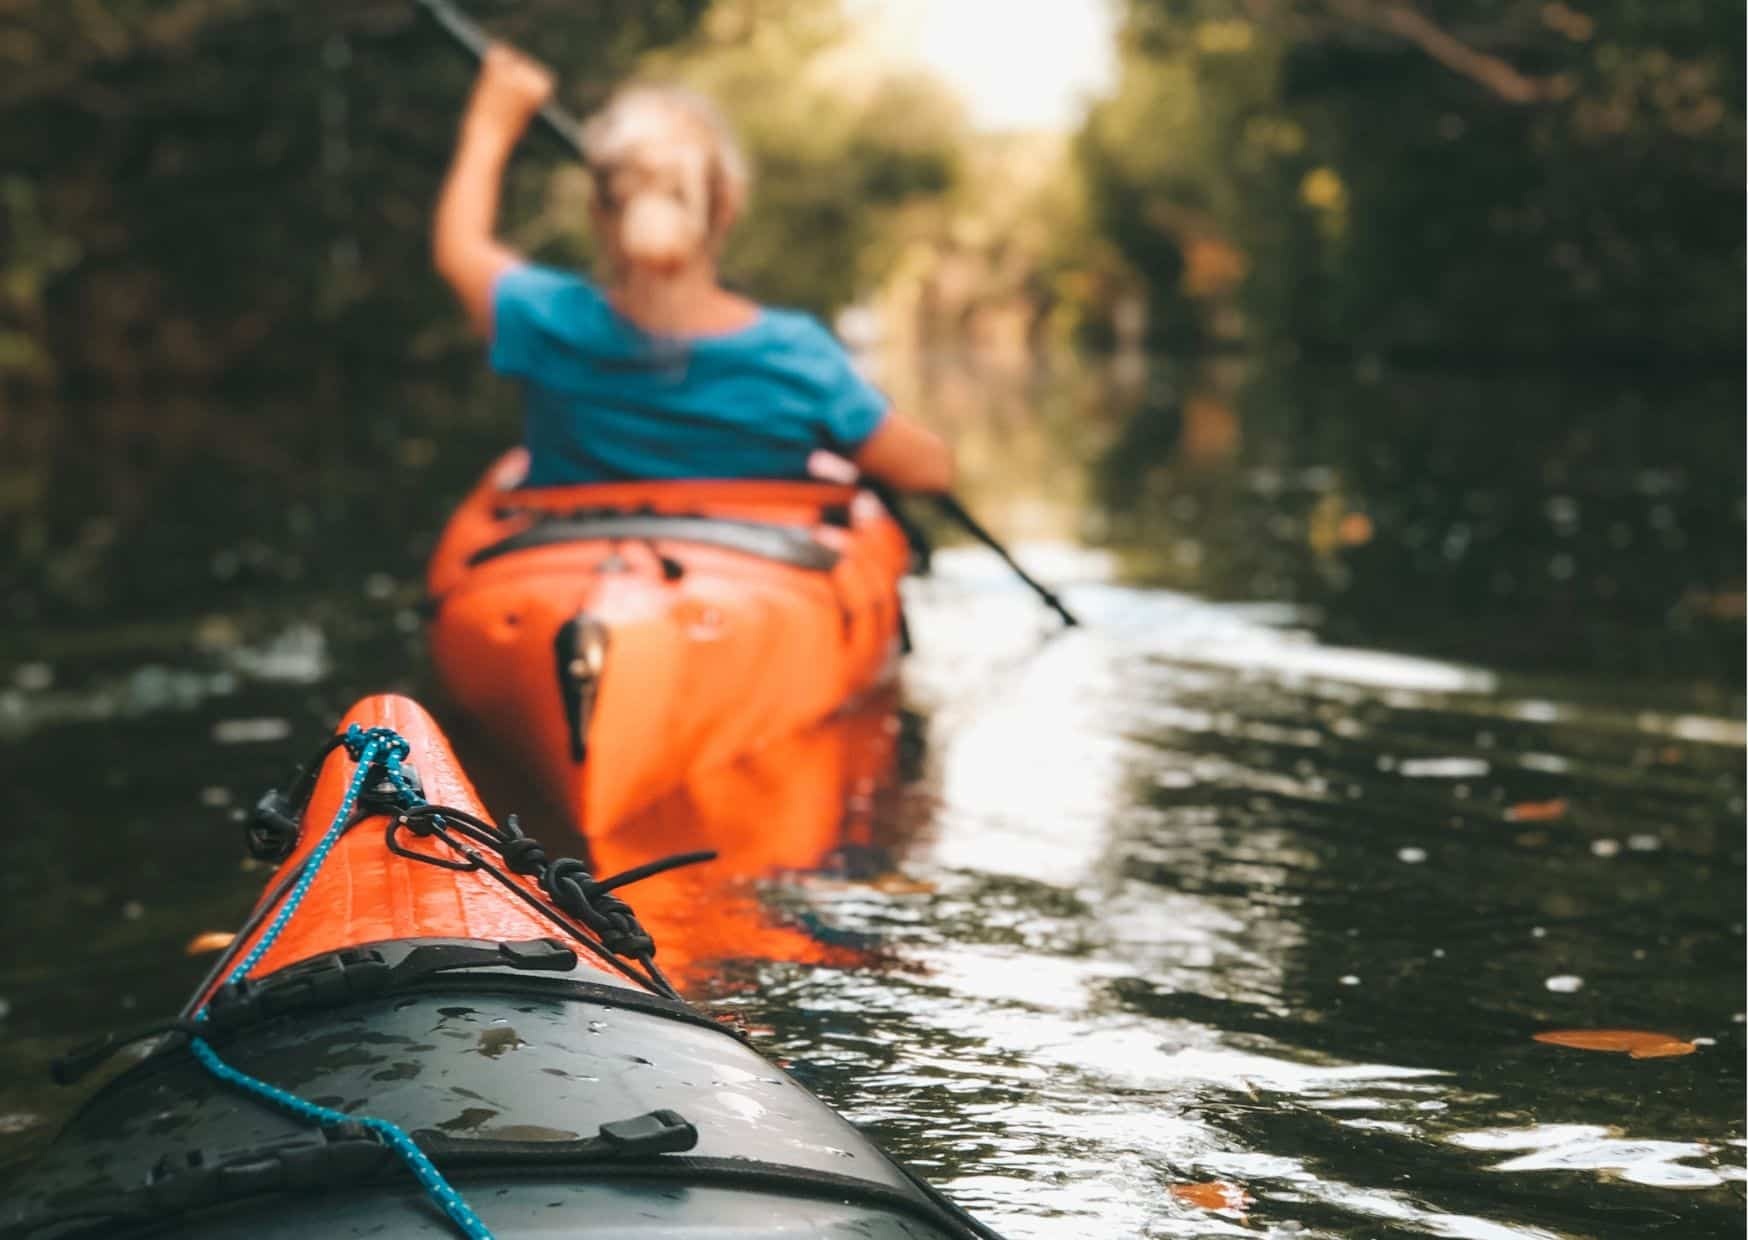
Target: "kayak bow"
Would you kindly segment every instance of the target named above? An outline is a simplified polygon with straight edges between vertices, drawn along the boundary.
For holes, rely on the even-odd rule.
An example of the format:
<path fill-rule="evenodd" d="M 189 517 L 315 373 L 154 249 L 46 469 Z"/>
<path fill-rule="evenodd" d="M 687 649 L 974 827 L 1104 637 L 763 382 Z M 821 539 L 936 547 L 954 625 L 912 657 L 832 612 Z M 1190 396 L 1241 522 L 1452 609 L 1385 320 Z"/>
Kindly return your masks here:
<path fill-rule="evenodd" d="M 901 1167 L 727 1028 L 663 991 L 659 972 L 639 978 L 654 949 L 639 950 L 637 918 L 599 882 L 486 816 L 440 732 L 415 703 L 380 696 L 355 706 L 344 741 L 324 750 L 286 863 L 210 982 L 202 985 L 186 1018 L 141 1061 L 102 1085 L 22 1179 L 22 1190 L 0 1210 L 0 1237 L 255 1238 L 398 1236 L 706 1236 L 719 1240 L 790 1235 L 955 1240 L 993 1235 Z M 616 945 L 590 926 L 590 908 L 624 939 Z M 582 892 L 583 906 L 561 897 L 566 881 Z"/>

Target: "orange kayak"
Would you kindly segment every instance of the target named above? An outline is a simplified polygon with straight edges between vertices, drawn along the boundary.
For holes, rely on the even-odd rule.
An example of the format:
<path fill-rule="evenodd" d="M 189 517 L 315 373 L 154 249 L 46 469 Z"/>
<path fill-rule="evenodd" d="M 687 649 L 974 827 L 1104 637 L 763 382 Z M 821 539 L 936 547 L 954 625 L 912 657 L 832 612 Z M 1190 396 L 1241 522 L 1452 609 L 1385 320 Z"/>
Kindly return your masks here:
<path fill-rule="evenodd" d="M 651 935 L 618 893 L 648 874 L 597 879 L 486 814 L 440 732 L 414 702 L 379 696 L 355 705 L 342 732 L 288 789 L 261 799 L 250 832 L 256 851 L 283 861 L 260 903 L 176 1021 L 99 1044 L 62 1061 L 64 1082 L 92 1071 L 119 1046 L 156 1037 L 145 1056 L 101 1084 L 0 1205 L 0 1237 L 189 1237 L 205 1240 L 454 1235 L 503 1240 L 570 1235 L 746 1240 L 780 1234 L 983 1240 L 993 1235 L 893 1160 L 724 1025 L 678 998 L 656 965 Z"/>
<path fill-rule="evenodd" d="M 605 831 L 705 771 L 815 723 L 892 674 L 901 624 L 898 585 L 910 555 L 903 533 L 875 497 L 850 487 L 796 482 L 700 481 L 610 484 L 517 491 L 526 456 L 518 450 L 500 460 L 454 513 L 434 553 L 429 572 L 431 653 L 445 691 L 502 747 L 508 747 L 580 828 Z"/>

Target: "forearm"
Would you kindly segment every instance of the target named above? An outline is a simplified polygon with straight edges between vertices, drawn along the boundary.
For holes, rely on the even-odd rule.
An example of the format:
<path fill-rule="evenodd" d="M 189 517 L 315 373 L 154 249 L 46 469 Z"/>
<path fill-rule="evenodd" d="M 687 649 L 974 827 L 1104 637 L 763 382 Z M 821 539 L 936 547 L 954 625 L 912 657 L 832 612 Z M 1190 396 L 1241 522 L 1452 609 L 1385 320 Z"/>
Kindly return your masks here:
<path fill-rule="evenodd" d="M 952 487 L 956 470 L 955 452 L 942 438 L 913 419 L 895 412 L 889 412 L 880 425 L 855 455 L 855 463 L 860 469 L 901 489 L 931 493 L 945 492 Z"/>
<path fill-rule="evenodd" d="M 470 116 L 464 125 L 438 203 L 434 221 L 434 257 L 439 270 L 447 274 L 454 263 L 479 246 L 497 244 L 495 233 L 503 176 L 514 142 L 501 131 L 483 124 Z"/>
<path fill-rule="evenodd" d="M 457 147 L 440 195 L 433 223 L 433 261 L 437 270 L 455 291 L 477 333 L 489 338 L 491 331 L 490 291 L 498 274 L 519 260 L 513 251 L 495 236 L 504 172 L 517 136 L 471 110 L 463 124 Z"/>
<path fill-rule="evenodd" d="M 503 173 L 515 144 L 552 91 L 552 77 L 545 68 L 503 44 L 495 44 L 486 51 L 462 127 L 453 161 L 441 192 L 433 222 L 432 250 L 434 265 L 462 302 L 476 333 L 489 340 L 492 336 L 493 293 L 499 276 L 520 261 L 515 252 L 496 239 L 495 232 Z"/>

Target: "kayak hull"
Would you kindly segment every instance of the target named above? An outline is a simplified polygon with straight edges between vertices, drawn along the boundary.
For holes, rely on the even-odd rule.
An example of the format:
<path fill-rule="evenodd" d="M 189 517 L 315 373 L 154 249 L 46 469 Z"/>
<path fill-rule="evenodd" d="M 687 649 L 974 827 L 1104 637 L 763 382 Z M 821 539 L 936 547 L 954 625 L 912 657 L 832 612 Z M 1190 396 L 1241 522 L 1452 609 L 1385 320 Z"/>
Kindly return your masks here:
<path fill-rule="evenodd" d="M 582 932 L 562 933 L 536 910 L 542 890 L 534 877 L 455 867 L 457 854 L 374 801 L 340 819 L 356 769 L 348 750 L 327 755 L 310 792 L 294 848 L 217 972 L 242 983 L 203 987 L 202 1044 L 177 1033 L 100 1086 L 0 1204 L 0 1238 L 157 1237 L 453 1236 L 454 1232 L 393 1151 L 366 1126 L 387 1120 L 406 1132 L 501 1240 L 576 1234 L 741 1240 L 764 1236 L 955 1240 L 988 1235 L 756 1051 L 732 1028 L 610 966 Z M 427 802 L 491 823 L 430 717 L 406 699 L 382 697 L 361 701 L 346 721 L 399 734 Z M 325 1120 L 216 1076 L 195 1052 L 204 1043 L 228 1069 L 324 1109 Z"/>
<path fill-rule="evenodd" d="M 545 792 L 588 832 L 607 830 L 704 772 L 815 723 L 892 675 L 900 630 L 898 586 L 910 553 L 902 532 L 873 496 L 849 488 L 809 483 L 675 482 L 513 490 L 524 459 L 514 452 L 490 471 L 450 521 L 431 562 L 430 650 L 441 682 L 452 700 L 539 779 Z"/>

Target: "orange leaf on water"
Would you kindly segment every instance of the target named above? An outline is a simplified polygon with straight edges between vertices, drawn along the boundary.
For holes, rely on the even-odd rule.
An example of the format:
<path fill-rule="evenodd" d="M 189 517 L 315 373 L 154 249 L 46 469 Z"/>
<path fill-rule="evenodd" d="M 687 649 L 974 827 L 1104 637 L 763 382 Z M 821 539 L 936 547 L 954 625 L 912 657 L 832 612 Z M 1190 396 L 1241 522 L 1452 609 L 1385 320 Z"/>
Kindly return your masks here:
<path fill-rule="evenodd" d="M 1169 1190 L 1174 1199 L 1208 1210 L 1227 1210 L 1241 1212 L 1252 1203 L 1252 1199 L 1241 1186 L 1219 1181 L 1197 1183 L 1172 1184 Z"/>
<path fill-rule="evenodd" d="M 885 894 L 903 895 L 908 894 L 932 894 L 936 889 L 934 884 L 925 880 L 920 880 L 895 872 L 877 876 L 868 881 L 877 890 Z"/>
<path fill-rule="evenodd" d="M 1511 806 L 1505 812 L 1506 820 L 1512 822 L 1546 822 L 1559 820 L 1567 814 L 1569 807 L 1567 801 L 1557 798 L 1545 801 L 1517 803 Z"/>
<path fill-rule="evenodd" d="M 1696 1044 L 1667 1034 L 1638 1030 L 1549 1030 L 1532 1035 L 1536 1041 L 1565 1047 L 1606 1052 L 1625 1053 L 1636 1059 L 1671 1057 L 1693 1054 L 1697 1049 Z"/>
<path fill-rule="evenodd" d="M 1374 533 L 1374 525 L 1370 517 L 1361 512 L 1353 511 L 1342 516 L 1337 526 L 1337 538 L 1342 545 L 1353 547 L 1363 545 L 1371 541 Z"/>
<path fill-rule="evenodd" d="M 185 954 L 192 956 L 225 950 L 233 941 L 235 936 L 232 932 L 210 931 L 195 935 L 185 947 Z"/>

